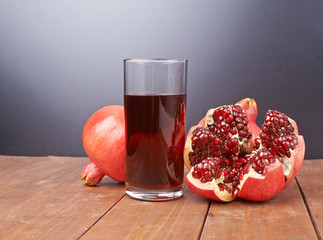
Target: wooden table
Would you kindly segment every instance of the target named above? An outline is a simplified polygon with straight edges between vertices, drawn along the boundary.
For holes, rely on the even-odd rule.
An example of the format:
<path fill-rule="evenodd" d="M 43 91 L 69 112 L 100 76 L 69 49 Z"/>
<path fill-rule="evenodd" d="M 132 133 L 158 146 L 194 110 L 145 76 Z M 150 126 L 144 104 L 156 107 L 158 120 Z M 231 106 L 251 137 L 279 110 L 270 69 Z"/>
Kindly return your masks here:
<path fill-rule="evenodd" d="M 236 200 L 230 203 L 219 203 L 207 200 L 193 193 L 186 186 L 182 199 L 164 202 L 146 202 L 130 199 L 124 192 L 124 184 L 119 183 L 107 177 L 96 187 L 90 187 L 83 184 L 80 179 L 80 172 L 84 165 L 88 162 L 88 158 L 50 156 L 46 157 L 30 157 L 0 156 L 1 181 L 0 202 L 0 239 L 323 239 L 323 160 L 309 160 L 305 161 L 297 177 L 288 188 L 267 202 L 259 203 L 254 203 L 241 200 Z"/>

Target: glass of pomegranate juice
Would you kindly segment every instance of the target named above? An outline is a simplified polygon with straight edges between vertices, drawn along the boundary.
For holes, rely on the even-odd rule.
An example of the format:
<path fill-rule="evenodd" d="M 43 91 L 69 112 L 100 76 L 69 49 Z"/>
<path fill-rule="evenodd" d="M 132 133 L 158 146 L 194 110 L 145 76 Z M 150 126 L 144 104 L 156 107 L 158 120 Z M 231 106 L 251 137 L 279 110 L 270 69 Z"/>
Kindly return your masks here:
<path fill-rule="evenodd" d="M 183 192 L 182 188 L 184 175 L 184 170 L 183 151 L 185 139 L 186 111 L 187 59 L 124 59 L 124 99 L 126 126 L 126 194 L 133 198 L 142 200 L 153 201 L 158 201 L 169 200 L 181 197 Z"/>

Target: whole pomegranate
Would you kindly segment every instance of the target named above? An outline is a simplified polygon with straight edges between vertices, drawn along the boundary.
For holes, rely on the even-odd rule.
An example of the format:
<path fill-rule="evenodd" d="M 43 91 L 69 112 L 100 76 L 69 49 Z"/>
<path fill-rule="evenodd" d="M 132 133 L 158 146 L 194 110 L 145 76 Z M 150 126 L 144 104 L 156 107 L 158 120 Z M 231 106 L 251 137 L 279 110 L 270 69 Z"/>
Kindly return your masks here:
<path fill-rule="evenodd" d="M 106 175 L 118 181 L 123 182 L 125 181 L 125 130 L 124 107 L 119 105 L 110 105 L 112 106 L 107 106 L 100 109 L 89 118 L 84 126 L 82 138 L 84 148 L 90 160 L 90 161 L 83 169 L 81 175 L 81 179 L 85 181 L 86 184 L 91 185 L 95 185 L 99 183 L 105 175 Z"/>
<path fill-rule="evenodd" d="M 302 165 L 305 152 L 305 145 L 304 138 L 298 132 L 296 122 L 277 110 L 268 110 L 263 124 L 260 129 L 256 124 L 257 108 L 256 102 L 252 99 L 246 98 L 233 105 L 228 105 L 209 110 L 206 115 L 197 126 L 192 127 L 187 136 L 185 144 L 184 157 L 185 164 L 190 170 L 184 181 L 192 191 L 204 197 L 218 201 L 227 202 L 232 201 L 237 197 L 253 201 L 264 201 L 276 195 L 289 185 Z"/>

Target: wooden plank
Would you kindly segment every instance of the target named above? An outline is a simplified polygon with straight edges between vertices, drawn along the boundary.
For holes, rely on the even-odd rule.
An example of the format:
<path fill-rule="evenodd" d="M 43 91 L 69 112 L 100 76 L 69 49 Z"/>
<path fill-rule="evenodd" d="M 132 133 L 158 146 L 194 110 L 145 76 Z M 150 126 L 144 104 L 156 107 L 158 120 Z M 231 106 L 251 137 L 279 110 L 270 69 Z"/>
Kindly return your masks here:
<path fill-rule="evenodd" d="M 323 187 L 322 182 L 323 184 L 323 159 L 318 160 L 305 160 L 301 169 L 297 175 L 297 180 L 301 189 L 311 217 L 312 221 L 317 233 L 319 239 L 323 239 Z"/>
<path fill-rule="evenodd" d="M 178 200 L 157 203 L 133 200 L 124 196 L 124 185 L 110 179 L 106 177 L 100 187 L 87 187 L 80 180 L 80 171 L 89 159 L 85 158 L 55 157 L 20 157 L 0 156 L 0 164 L 2 171 L 2 180 L 0 184 L 0 239 L 75 239 L 81 236 L 86 239 L 95 239 L 99 238 L 108 239 L 198 239 L 202 230 L 201 239 L 318 239 L 299 190 L 295 181 L 284 191 L 269 201 L 262 203 L 253 203 L 241 200 L 237 200 L 228 204 L 212 202 L 209 213 L 209 201 L 194 194 L 185 186 L 184 197 Z M 323 161 L 306 161 L 297 177 L 319 237 L 322 238 L 322 197 L 323 191 L 320 185 L 322 181 Z M 208 212 L 207 218 L 204 225 L 205 216 Z"/>
<path fill-rule="evenodd" d="M 0 155 L 0 167 L 1 173 L 2 175 L 16 170 L 33 164 L 37 162 L 40 159 L 45 157 L 34 157 L 16 156 L 12 156 Z M 0 183 L 0 184 L 5 182 L 3 178 L 2 180 Z"/>
<path fill-rule="evenodd" d="M 198 239 L 201 230 L 204 222 L 205 217 L 209 207 L 209 201 L 192 193 L 186 186 L 184 189 L 184 196 L 180 199 L 163 202 L 147 202 L 134 200 L 126 196 L 115 206 L 96 224 L 80 239 L 167 239 Z"/>
<path fill-rule="evenodd" d="M 124 184 L 119 183 L 109 178 L 105 177 L 99 187 L 89 187 L 84 185 L 80 178 L 80 172 L 82 168 L 88 160 L 87 158 L 78 158 L 48 157 L 31 166 L 23 168 L 13 172 L 13 175 L 8 184 L 18 191 L 8 191 L 4 195 L 8 201 L 14 201 L 14 197 L 21 197 L 25 199 L 22 202 L 6 203 L 8 210 L 4 210 L 0 217 L 0 239 L 75 239 L 79 237 L 89 228 L 117 202 L 124 196 Z M 16 195 L 19 190 L 21 195 Z"/>
<path fill-rule="evenodd" d="M 83 165 L 84 165 L 87 159 L 64 157 L 15 157 L 6 161 L 10 164 L 5 169 L 11 169 L 11 171 L 4 171 L 2 174 L 2 181 L 0 183 L 0 214 L 16 206 L 35 195 L 40 193 L 45 190 L 50 186 L 61 184 L 73 175 L 68 174 L 68 171 L 75 171 L 80 173 L 81 169 L 79 165 L 81 160 Z M 61 177 L 61 173 L 66 173 L 67 176 Z"/>
<path fill-rule="evenodd" d="M 288 188 L 268 201 L 261 203 L 255 203 L 242 200 L 236 200 L 230 203 L 219 203 L 213 202 L 210 209 L 201 238 L 202 239 L 289 239 L 317 239 L 316 234 L 296 183 L 295 179 Z"/>

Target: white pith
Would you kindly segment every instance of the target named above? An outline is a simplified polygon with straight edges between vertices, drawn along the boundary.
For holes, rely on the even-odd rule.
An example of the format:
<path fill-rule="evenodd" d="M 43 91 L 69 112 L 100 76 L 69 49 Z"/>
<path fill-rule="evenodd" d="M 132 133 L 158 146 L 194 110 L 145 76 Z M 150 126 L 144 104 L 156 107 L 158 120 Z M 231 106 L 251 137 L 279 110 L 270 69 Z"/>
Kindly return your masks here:
<path fill-rule="evenodd" d="M 290 159 L 291 158 L 285 157 L 281 158 L 278 158 L 278 159 L 281 163 L 283 166 L 284 174 L 285 176 L 289 175 L 289 174 L 292 169 L 292 165 Z"/>

